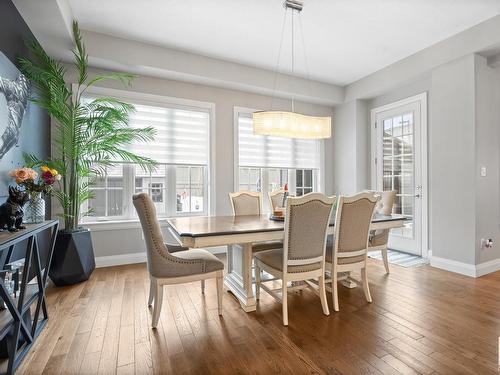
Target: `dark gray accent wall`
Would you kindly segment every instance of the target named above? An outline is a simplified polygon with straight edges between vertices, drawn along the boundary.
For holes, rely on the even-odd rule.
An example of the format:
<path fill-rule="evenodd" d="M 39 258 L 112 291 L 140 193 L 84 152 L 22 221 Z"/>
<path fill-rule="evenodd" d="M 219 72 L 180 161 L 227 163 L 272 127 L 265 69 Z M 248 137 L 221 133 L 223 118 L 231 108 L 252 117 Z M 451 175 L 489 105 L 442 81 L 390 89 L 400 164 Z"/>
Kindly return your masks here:
<path fill-rule="evenodd" d="M 50 119 L 46 112 L 37 107 L 32 103 L 30 103 L 24 116 L 19 141 L 0 161 L 0 204 L 7 194 L 7 184 L 11 181 L 7 176 L 8 170 L 23 165 L 22 152 L 34 153 L 44 158 L 50 155 Z M 16 67 L 18 67 L 18 57 L 25 56 L 28 52 L 24 42 L 27 40 L 34 39 L 34 36 L 14 5 L 11 0 L 0 0 L 0 54 L 2 54 Z"/>

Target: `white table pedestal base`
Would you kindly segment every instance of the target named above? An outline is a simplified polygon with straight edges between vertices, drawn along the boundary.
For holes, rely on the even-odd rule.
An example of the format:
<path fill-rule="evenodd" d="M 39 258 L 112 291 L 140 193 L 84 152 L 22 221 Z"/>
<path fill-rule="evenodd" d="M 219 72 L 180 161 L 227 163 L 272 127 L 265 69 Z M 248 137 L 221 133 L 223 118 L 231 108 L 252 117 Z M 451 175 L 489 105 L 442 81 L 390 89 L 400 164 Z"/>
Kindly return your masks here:
<path fill-rule="evenodd" d="M 254 291 L 252 269 L 252 244 L 243 244 L 241 245 L 229 245 L 227 255 L 227 269 L 228 273 L 225 277 L 224 284 L 229 290 L 239 301 L 242 308 L 245 312 L 256 311 L 256 301 Z"/>

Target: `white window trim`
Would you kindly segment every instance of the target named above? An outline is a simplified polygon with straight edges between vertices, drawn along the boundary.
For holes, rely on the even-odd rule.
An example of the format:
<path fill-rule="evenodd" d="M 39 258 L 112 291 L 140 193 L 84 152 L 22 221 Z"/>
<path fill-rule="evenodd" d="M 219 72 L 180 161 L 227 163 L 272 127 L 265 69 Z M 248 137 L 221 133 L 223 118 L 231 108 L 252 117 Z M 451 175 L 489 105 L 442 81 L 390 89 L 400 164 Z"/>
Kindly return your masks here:
<path fill-rule="evenodd" d="M 240 114 L 250 115 L 254 112 L 259 111 L 259 109 L 247 108 L 249 107 L 234 106 L 233 113 L 233 134 L 234 156 L 234 164 L 233 179 L 234 191 L 239 191 L 239 141 L 238 134 L 239 136 L 238 119 Z M 320 139 L 320 166 L 318 176 L 318 187 L 320 192 L 325 193 L 325 141 Z M 291 180 L 290 174 L 288 177 L 289 181 Z M 267 199 L 267 197 L 263 197 L 263 199 Z M 305 169 L 303 168 L 296 168 L 299 169 Z"/>
<path fill-rule="evenodd" d="M 208 206 L 205 212 L 210 215 L 215 215 L 216 199 L 216 195 L 215 140 L 215 131 L 216 109 L 215 103 L 152 94 L 135 91 L 123 90 L 101 87 L 91 87 L 86 90 L 86 94 L 104 96 L 110 96 L 126 102 L 128 101 L 143 105 L 156 106 L 167 106 L 171 108 L 198 110 L 206 110 L 209 114 L 209 158 L 207 168 L 207 179 L 206 186 L 208 201 L 207 199 Z M 135 223 L 138 223 L 138 219 L 121 219 L 111 218 L 108 220 L 82 220 L 82 225 L 91 227 L 100 226 L 109 226 L 115 228 L 121 224 L 127 227 L 131 225 L 135 228 Z M 190 212 L 185 214 L 178 214 L 175 216 L 188 216 L 192 215 Z M 76 83 L 72 85 L 74 92 L 78 88 Z"/>

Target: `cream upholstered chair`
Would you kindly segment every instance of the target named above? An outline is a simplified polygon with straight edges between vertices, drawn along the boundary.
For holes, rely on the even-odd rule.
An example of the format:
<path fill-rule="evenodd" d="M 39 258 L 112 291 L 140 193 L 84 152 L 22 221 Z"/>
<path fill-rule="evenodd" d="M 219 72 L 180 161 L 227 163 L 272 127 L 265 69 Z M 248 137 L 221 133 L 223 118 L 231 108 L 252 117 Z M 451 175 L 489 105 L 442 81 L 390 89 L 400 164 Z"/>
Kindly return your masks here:
<path fill-rule="evenodd" d="M 388 250 L 389 228 L 384 230 L 378 230 L 370 232 L 369 247 L 368 251 L 377 250 L 381 250 L 381 252 L 386 272 L 389 273 Z M 396 197 L 396 193 L 395 189 L 390 191 L 374 192 L 376 194 L 380 196 L 380 198 L 375 207 L 375 212 L 379 214 L 386 215 L 390 215 L 392 212 Z"/>
<path fill-rule="evenodd" d="M 333 245 L 327 247 L 326 256 L 326 269 L 330 271 L 331 275 L 331 288 L 333 300 L 334 311 L 339 311 L 337 287 L 338 272 L 347 272 L 361 270 L 362 284 L 367 301 L 371 303 L 372 299 L 370 294 L 367 276 L 367 254 L 369 235 L 371 222 L 375 206 L 379 197 L 372 193 L 367 192 L 363 192 L 350 197 L 342 196 L 338 199 L 335 223 L 335 232 Z"/>
<path fill-rule="evenodd" d="M 234 216 L 255 215 L 262 215 L 262 193 L 258 192 L 241 191 L 234 193 L 229 193 L 232 210 Z M 252 252 L 255 253 L 261 251 L 278 248 L 282 248 L 282 242 L 278 241 L 269 241 L 252 244 Z"/>
<path fill-rule="evenodd" d="M 194 249 L 172 253 L 164 242 L 160 226 L 156 214 L 155 205 L 149 196 L 144 193 L 133 195 L 133 202 L 140 220 L 146 244 L 147 254 L 147 264 L 150 277 L 150 290 L 148 306 L 154 305 L 152 319 L 152 328 L 157 326 L 162 305 L 163 293 L 163 286 L 166 285 L 190 282 L 216 278 L 219 315 L 222 315 L 222 282 L 224 265 L 217 257 L 203 249 Z"/>
<path fill-rule="evenodd" d="M 318 279 L 319 294 L 324 314 L 329 316 L 329 312 L 325 288 L 325 251 L 327 231 L 333 206 L 335 202 L 335 197 L 328 197 L 319 193 L 310 193 L 301 197 L 288 199 L 286 206 L 284 248 L 259 252 L 255 254 L 256 278 L 256 297 L 260 298 L 260 288 L 262 288 L 282 304 L 283 324 L 288 326 L 287 286 L 289 281 L 298 281 Z M 273 290 L 269 289 L 266 285 L 261 283 L 260 274 L 261 269 L 282 280 L 281 297 Z"/>
<path fill-rule="evenodd" d="M 269 205 L 271 212 L 274 212 L 276 208 L 282 207 L 284 194 L 284 190 L 283 189 L 279 189 L 268 193 Z"/>

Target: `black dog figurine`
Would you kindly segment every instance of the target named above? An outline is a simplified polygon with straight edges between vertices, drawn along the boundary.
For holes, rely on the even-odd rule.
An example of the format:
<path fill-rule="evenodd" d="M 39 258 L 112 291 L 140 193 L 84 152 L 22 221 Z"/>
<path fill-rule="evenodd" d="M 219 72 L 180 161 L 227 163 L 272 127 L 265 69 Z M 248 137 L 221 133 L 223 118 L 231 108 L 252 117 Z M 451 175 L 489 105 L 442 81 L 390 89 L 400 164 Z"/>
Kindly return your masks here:
<path fill-rule="evenodd" d="M 21 229 L 25 229 L 26 227 L 22 225 L 23 213 L 23 207 L 29 199 L 29 195 L 25 192 L 16 187 L 9 186 L 9 197 L 6 202 L 0 205 L 0 229 L 4 230 L 7 225 L 7 229 L 11 232 L 15 232 Z"/>

